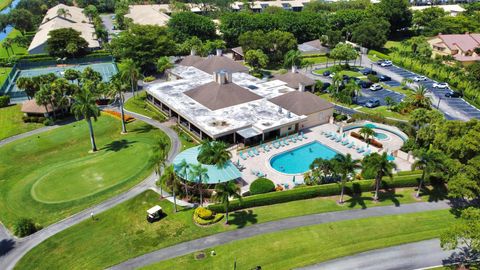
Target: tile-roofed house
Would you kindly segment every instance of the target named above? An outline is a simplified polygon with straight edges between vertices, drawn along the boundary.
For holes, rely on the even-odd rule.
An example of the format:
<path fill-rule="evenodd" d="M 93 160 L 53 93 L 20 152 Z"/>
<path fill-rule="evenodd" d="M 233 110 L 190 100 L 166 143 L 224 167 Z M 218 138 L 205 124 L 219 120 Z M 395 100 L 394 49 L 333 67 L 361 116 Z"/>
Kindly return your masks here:
<path fill-rule="evenodd" d="M 212 74 L 217 71 L 224 70 L 231 72 L 248 72 L 249 69 L 245 66 L 227 57 L 220 54 L 212 55 L 208 56 L 197 62 L 191 65 L 207 73 Z"/>
<path fill-rule="evenodd" d="M 456 60 L 461 62 L 465 64 L 470 64 L 480 59 L 480 55 L 474 51 L 476 48 L 480 48 L 480 34 L 474 34 L 467 33 L 463 34 L 450 34 L 448 35 L 440 34 L 428 40 L 428 42 L 432 48 L 432 57 L 438 56 L 445 56 L 450 55 Z"/>
<path fill-rule="evenodd" d="M 290 71 L 284 74 L 280 74 L 274 75 L 274 78 L 282 81 L 288 84 L 287 85 L 287 86 L 295 89 L 303 91 L 306 90 L 312 91 L 314 87 L 316 81 L 312 79 L 305 75 L 298 72 L 297 72 L 295 68 L 294 68 Z"/>
<path fill-rule="evenodd" d="M 25 101 L 22 105 L 21 112 L 28 116 L 36 116 L 41 115 L 47 117 L 53 112 L 52 106 L 49 104 L 45 106 L 37 104 L 35 99 Z"/>
<path fill-rule="evenodd" d="M 163 12 L 164 10 L 162 5 L 130 5 L 129 8 L 129 13 L 124 16 L 131 19 L 132 19 L 133 23 L 143 25 L 152 25 L 163 26 L 167 25 L 168 21 L 169 21 L 170 17 Z"/>
<path fill-rule="evenodd" d="M 309 41 L 298 45 L 298 50 L 302 52 L 303 53 L 319 53 L 324 54 L 329 52 L 330 50 L 329 48 L 322 45 L 319 39 L 317 39 L 315 40 Z"/>
<path fill-rule="evenodd" d="M 42 21 L 42 24 L 55 18 L 60 18 L 74 22 L 79 23 L 88 23 L 89 19 L 85 15 L 82 8 L 80 8 L 73 6 L 68 6 L 64 4 L 59 4 L 49 9 L 45 15 Z M 60 9 L 64 9 L 66 11 L 67 15 L 64 17 L 59 15 L 58 12 Z"/>

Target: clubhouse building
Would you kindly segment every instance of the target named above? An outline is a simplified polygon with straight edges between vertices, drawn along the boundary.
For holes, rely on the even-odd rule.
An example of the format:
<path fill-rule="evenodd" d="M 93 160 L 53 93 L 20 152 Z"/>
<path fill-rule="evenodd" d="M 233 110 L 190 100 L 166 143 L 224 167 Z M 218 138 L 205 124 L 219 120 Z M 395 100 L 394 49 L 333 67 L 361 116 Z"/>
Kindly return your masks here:
<path fill-rule="evenodd" d="M 178 123 L 197 135 L 200 139 L 221 140 L 231 143 L 242 143 L 247 145 L 298 132 L 304 129 L 329 122 L 333 114 L 333 104 L 309 92 L 304 85 L 299 85 L 297 90 L 287 85 L 292 83 L 291 74 L 287 82 L 278 79 L 268 80 L 262 80 L 248 74 L 248 68 L 217 52 L 217 54 L 206 57 L 202 57 L 192 54 L 179 61 L 173 68 L 168 71 L 168 81 L 150 84 L 146 88 L 148 101 L 157 107 Z"/>

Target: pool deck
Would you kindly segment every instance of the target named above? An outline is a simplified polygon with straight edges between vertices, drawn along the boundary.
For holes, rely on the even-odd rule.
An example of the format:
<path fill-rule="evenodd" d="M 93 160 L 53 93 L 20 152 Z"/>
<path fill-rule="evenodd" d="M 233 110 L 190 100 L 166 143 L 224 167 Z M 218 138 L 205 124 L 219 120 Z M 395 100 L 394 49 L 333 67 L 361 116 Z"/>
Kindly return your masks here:
<path fill-rule="evenodd" d="M 258 178 L 252 171 L 259 171 L 266 174 L 266 178 L 271 179 L 276 184 L 288 184 L 290 188 L 299 183 L 303 183 L 303 175 L 299 174 L 295 175 L 295 184 L 293 181 L 293 175 L 281 173 L 271 167 L 269 162 L 272 157 L 281 153 L 312 142 L 317 141 L 341 153 L 345 154 L 350 153 L 354 159 L 361 159 L 364 157 L 362 153 L 358 153 L 355 149 L 349 148 L 322 135 L 322 132 L 337 132 L 338 126 L 334 124 L 326 124 L 303 131 L 307 138 L 292 144 L 289 140 L 289 145 L 284 146 L 277 149 L 273 147 L 266 153 L 262 147 L 256 147 L 260 154 L 251 158 L 244 149 L 243 156 L 249 156 L 245 161 L 238 154 L 236 149 L 232 149 L 232 161 L 236 163 L 239 159 L 241 165 L 246 168 L 242 171 L 242 179 L 244 182 L 242 188 L 242 192 L 248 191 L 251 183 Z M 381 141 L 384 146 L 383 150 L 370 146 L 371 153 L 375 152 L 382 153 L 386 151 L 390 152 L 398 149 L 403 145 L 403 141 L 394 134 L 382 130 L 381 132 L 389 135 L 389 139 L 385 141 Z M 395 161 L 398 171 L 405 171 L 411 169 L 411 163 L 397 157 Z M 348 135 L 354 130 L 347 131 L 348 136 L 346 136 L 350 142 L 354 141 L 356 147 L 367 147 L 367 144 Z"/>

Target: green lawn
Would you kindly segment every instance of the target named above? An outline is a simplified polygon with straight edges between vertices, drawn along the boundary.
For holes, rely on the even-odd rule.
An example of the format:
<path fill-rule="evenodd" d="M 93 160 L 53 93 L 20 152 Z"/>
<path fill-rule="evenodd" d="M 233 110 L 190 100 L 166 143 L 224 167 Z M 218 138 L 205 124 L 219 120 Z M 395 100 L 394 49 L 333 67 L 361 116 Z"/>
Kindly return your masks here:
<path fill-rule="evenodd" d="M 409 116 L 408 115 L 404 115 L 396 112 L 391 111 L 385 106 L 382 106 L 374 108 L 369 108 L 363 107 L 357 110 L 370 114 L 378 114 L 384 117 L 389 117 L 398 119 L 403 120 L 408 120 L 409 118 Z"/>
<path fill-rule="evenodd" d="M 22 217 L 28 217 L 44 227 L 52 223 L 128 189 L 149 175 L 153 167 L 149 159 L 159 138 L 166 135 L 153 127 L 138 121 L 133 122 L 127 125 L 128 135 L 120 135 L 120 121 L 107 115 L 102 115 L 93 125 L 99 151 L 93 154 L 89 153 L 90 143 L 86 121 L 80 121 L 43 133 L 10 143 L 0 148 L 0 219 L 10 230 L 15 221 Z"/>
<path fill-rule="evenodd" d="M 8 76 L 12 69 L 11 67 L 0 67 L 0 86 L 3 85 Z"/>
<path fill-rule="evenodd" d="M 13 56 L 12 49 L 13 49 L 15 55 L 20 54 L 27 54 L 27 49 L 26 47 L 22 47 L 17 44 L 14 43 L 11 49 L 8 50 L 8 53 L 7 51 L 4 47 L 0 45 L 0 58 L 8 58 L 9 56 Z M 23 34 L 19 31 L 15 29 L 6 37 L 12 39 L 18 36 Z M 0 43 L 1 44 L 3 44 L 3 42 Z"/>
<path fill-rule="evenodd" d="M 265 222 L 290 217 L 309 214 L 352 209 L 358 209 L 375 206 L 416 202 L 413 189 L 402 189 L 381 194 L 380 202 L 374 204 L 371 199 L 372 193 L 365 193 L 360 196 L 353 198 L 346 197 L 346 202 L 342 207 L 337 204 L 338 197 L 318 198 L 242 210 L 231 214 L 230 219 L 231 226 L 224 226 L 223 223 L 201 228 L 193 224 L 192 217 L 193 210 L 183 210 L 173 215 L 172 204 L 165 200 L 159 200 L 158 194 L 148 191 L 97 216 L 97 221 L 87 220 L 64 231 L 46 240 L 27 254 L 20 262 L 17 269 L 61 269 L 67 265 L 73 269 L 100 269 L 116 264 L 133 257 L 181 242 L 225 231 L 244 227 L 252 224 Z M 145 221 L 145 211 L 154 204 L 159 204 L 167 214 L 167 217 L 156 223 L 150 224 Z M 428 195 L 421 198 L 428 201 Z"/>
<path fill-rule="evenodd" d="M 343 70 L 339 72 L 342 75 L 346 75 L 350 77 L 365 78 L 367 77 L 357 71 L 347 70 Z M 322 69 L 313 70 L 315 74 L 322 75 L 323 73 L 324 72 L 328 70 L 329 70 L 330 72 L 331 68 L 324 68 Z"/>
<path fill-rule="evenodd" d="M 198 145 L 197 141 L 193 137 L 193 136 L 184 130 L 180 128 L 178 124 L 177 124 L 175 128 L 173 128 L 176 132 L 177 133 L 182 145 L 182 150 L 186 150 L 187 149 Z"/>
<path fill-rule="evenodd" d="M 352 108 L 352 109 L 357 107 L 360 105 L 356 104 L 347 104 L 341 103 L 333 98 L 329 93 L 323 93 L 317 92 L 316 94 L 320 97 L 328 101 L 333 103 L 338 104 L 345 107 Z"/>
<path fill-rule="evenodd" d="M 418 213 L 369 218 L 302 227 L 258 236 L 233 242 L 212 248 L 216 253 L 215 257 L 210 255 L 211 249 L 205 251 L 207 255 L 204 259 L 196 260 L 192 254 L 154 264 L 142 269 L 227 269 L 226 265 L 232 265 L 236 259 L 238 269 L 252 269 L 258 265 L 265 269 L 291 269 L 375 249 L 438 237 L 455 218 L 446 210 L 441 210 Z"/>
<path fill-rule="evenodd" d="M 14 105 L 3 108 L 0 108 L 0 140 L 4 139 L 8 137 L 29 131 L 43 126 L 43 124 L 37 123 L 24 123 L 22 119 L 23 113 L 19 110 L 21 110 L 21 105 Z"/>
<path fill-rule="evenodd" d="M 9 6 L 11 4 L 12 0 L 1 0 L 0 3 L 0 10 L 2 10 Z"/>
<path fill-rule="evenodd" d="M 302 57 L 302 60 L 306 60 L 311 61 L 315 64 L 327 63 L 328 59 L 326 55 L 317 56 L 319 55 L 313 56 L 304 55 L 306 56 Z M 331 59 L 330 61 L 332 61 Z"/>
<path fill-rule="evenodd" d="M 147 116 L 147 117 L 156 118 L 159 120 L 163 121 L 166 119 L 163 113 L 162 113 L 156 108 L 146 102 L 146 92 L 142 92 L 139 94 L 133 98 L 133 97 L 128 100 L 127 101 L 124 106 L 126 110 L 130 111 Z"/>

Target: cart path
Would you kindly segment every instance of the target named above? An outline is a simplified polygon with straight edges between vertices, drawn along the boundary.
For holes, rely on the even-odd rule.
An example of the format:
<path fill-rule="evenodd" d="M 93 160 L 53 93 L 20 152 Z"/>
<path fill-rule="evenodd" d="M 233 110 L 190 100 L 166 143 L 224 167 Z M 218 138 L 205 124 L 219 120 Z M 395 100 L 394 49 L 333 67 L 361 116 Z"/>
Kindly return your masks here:
<path fill-rule="evenodd" d="M 155 186 L 156 177 L 155 172 L 138 184 L 127 191 L 111 198 L 99 204 L 86 209 L 67 218 L 51 225 L 35 233 L 24 238 L 17 238 L 12 236 L 4 226 L 0 223 L 0 269 L 7 270 L 13 269 L 16 263 L 30 250 L 48 238 L 60 232 L 85 220 L 90 218 L 91 213 L 97 214 L 105 211 L 125 201 L 130 199 Z M 171 162 L 181 149 L 181 144 L 176 132 L 165 125 L 142 115 L 134 113 L 129 113 L 137 119 L 160 129 L 171 139 L 171 146 L 168 157 L 167 163 Z M 39 129 L 26 133 L 15 136 L 0 142 L 0 146 L 7 143 L 11 142 L 36 134 L 56 128 L 57 126 L 52 126 Z"/>
<path fill-rule="evenodd" d="M 364 209 L 350 210 L 324 213 L 288 218 L 280 220 L 252 225 L 245 228 L 221 233 L 178 244 L 149 253 L 126 261 L 110 268 L 116 270 L 134 269 L 149 265 L 158 262 L 189 254 L 198 251 L 239 240 L 263 234 L 276 232 L 289 229 L 332 222 L 382 216 L 412 213 L 444 209 L 449 209 L 450 205 L 445 201 L 434 203 L 424 202 L 408 204 L 404 204 L 400 206 L 381 206 Z"/>

